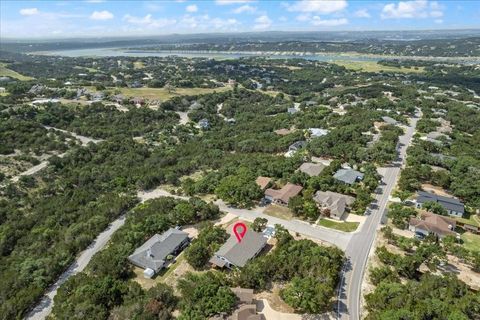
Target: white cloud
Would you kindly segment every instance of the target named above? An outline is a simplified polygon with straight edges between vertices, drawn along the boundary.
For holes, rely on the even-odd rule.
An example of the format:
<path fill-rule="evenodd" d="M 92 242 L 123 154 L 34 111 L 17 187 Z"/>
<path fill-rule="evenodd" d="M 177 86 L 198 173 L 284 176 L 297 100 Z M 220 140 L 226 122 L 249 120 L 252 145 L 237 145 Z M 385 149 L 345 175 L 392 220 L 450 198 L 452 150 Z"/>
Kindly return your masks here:
<path fill-rule="evenodd" d="M 267 15 L 263 15 L 255 19 L 255 24 L 253 28 L 256 30 L 262 30 L 267 29 L 271 26 L 272 22 L 272 21 Z"/>
<path fill-rule="evenodd" d="M 91 14 L 90 19 L 95 20 L 108 20 L 113 19 L 114 15 L 110 12 L 105 10 L 101 11 L 95 11 Z"/>
<path fill-rule="evenodd" d="M 185 15 L 179 23 L 179 27 L 183 28 L 199 30 L 204 31 L 209 31 L 213 30 L 218 31 L 234 31 L 241 23 L 235 19 L 231 18 L 227 19 L 217 18 L 212 18 L 207 14 L 205 15 L 197 16 Z"/>
<path fill-rule="evenodd" d="M 443 16 L 443 8 L 436 1 L 430 2 L 426 0 L 416 0 L 412 1 L 401 1 L 396 4 L 392 3 L 386 4 L 383 8 L 381 15 L 381 19 L 392 19 L 415 18 L 430 18 L 428 17 L 438 18 Z"/>
<path fill-rule="evenodd" d="M 334 19 L 322 19 L 318 16 L 314 16 L 311 21 L 311 24 L 315 26 L 331 27 L 343 25 L 348 24 L 348 20 L 346 18 Z"/>
<path fill-rule="evenodd" d="M 357 10 L 354 14 L 355 17 L 362 18 L 370 18 L 371 16 L 367 9 L 361 9 Z"/>
<path fill-rule="evenodd" d="M 87 3 L 101 3 L 105 2 L 105 0 L 86 0 Z"/>
<path fill-rule="evenodd" d="M 193 4 L 192 5 L 188 5 L 186 8 L 186 11 L 190 13 L 193 13 L 198 11 L 198 9 L 197 5 Z"/>
<path fill-rule="evenodd" d="M 328 14 L 340 11 L 346 8 L 348 4 L 346 0 L 317 0 L 313 1 L 309 0 L 302 0 L 292 4 L 287 4 L 286 6 L 288 11 L 297 12 L 308 12 L 320 14 Z"/>
<path fill-rule="evenodd" d="M 256 7 L 245 4 L 247 5 L 243 5 L 233 10 L 232 12 L 236 14 L 249 13 L 254 13 L 257 9 Z"/>
<path fill-rule="evenodd" d="M 19 11 L 19 12 L 21 15 L 28 16 L 35 15 L 39 14 L 39 10 L 36 8 L 24 8 Z"/>
<path fill-rule="evenodd" d="M 151 14 L 148 14 L 144 17 L 138 17 L 127 14 L 122 19 L 128 23 L 138 25 L 149 28 L 160 28 L 168 26 L 173 25 L 177 22 L 175 19 L 154 19 Z"/>
<path fill-rule="evenodd" d="M 214 2 L 218 5 L 223 5 L 240 4 L 252 2 L 252 0 L 217 0 Z"/>
<path fill-rule="evenodd" d="M 434 22 L 438 24 L 442 24 L 443 23 L 443 19 L 435 19 Z"/>

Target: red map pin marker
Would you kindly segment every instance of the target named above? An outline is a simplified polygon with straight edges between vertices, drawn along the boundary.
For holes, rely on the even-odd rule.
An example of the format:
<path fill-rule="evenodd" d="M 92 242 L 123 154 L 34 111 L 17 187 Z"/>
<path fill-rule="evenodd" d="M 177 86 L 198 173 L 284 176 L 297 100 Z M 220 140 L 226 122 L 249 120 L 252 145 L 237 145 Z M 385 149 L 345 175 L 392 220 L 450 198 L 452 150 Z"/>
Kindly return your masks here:
<path fill-rule="evenodd" d="M 234 225 L 233 230 L 234 233 L 237 238 L 238 242 L 241 242 L 247 231 L 247 227 L 243 222 L 239 222 Z"/>

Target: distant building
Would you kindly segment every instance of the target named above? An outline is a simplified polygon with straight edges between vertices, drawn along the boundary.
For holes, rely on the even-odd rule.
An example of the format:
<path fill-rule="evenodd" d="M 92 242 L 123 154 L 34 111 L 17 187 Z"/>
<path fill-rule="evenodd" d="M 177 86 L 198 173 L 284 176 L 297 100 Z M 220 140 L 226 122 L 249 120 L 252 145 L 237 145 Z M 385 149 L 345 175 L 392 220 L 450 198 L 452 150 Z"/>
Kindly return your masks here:
<path fill-rule="evenodd" d="M 277 204 L 286 206 L 291 198 L 298 195 L 302 191 L 303 187 L 295 184 L 287 183 L 285 186 L 280 189 L 279 190 L 270 188 L 265 190 L 265 198 L 270 201 Z"/>
<path fill-rule="evenodd" d="M 298 112 L 299 112 L 299 110 L 293 107 L 289 108 L 288 107 L 287 112 L 290 114 L 294 114 Z"/>
<path fill-rule="evenodd" d="M 329 133 L 329 130 L 320 128 L 309 128 L 308 130 L 312 138 L 319 137 L 326 135 Z"/>
<path fill-rule="evenodd" d="M 311 177 L 313 176 L 317 176 L 324 170 L 326 166 L 325 165 L 320 163 L 316 163 L 306 162 L 307 163 L 303 163 L 299 168 L 299 171 L 304 173 Z"/>
<path fill-rule="evenodd" d="M 409 230 L 413 232 L 423 234 L 421 235 L 428 236 L 429 234 L 433 234 L 441 238 L 442 238 L 448 235 L 457 235 L 454 231 L 456 226 L 456 221 L 450 218 L 428 212 L 423 212 L 425 213 L 421 213 L 419 218 L 414 217 L 410 218 L 409 223 Z"/>
<path fill-rule="evenodd" d="M 382 119 L 385 123 L 392 125 L 397 125 L 398 123 L 398 121 L 392 118 L 387 116 L 383 116 Z"/>
<path fill-rule="evenodd" d="M 38 84 L 36 84 L 32 86 L 28 92 L 30 94 L 39 94 L 45 90 L 46 88 L 45 86 Z"/>
<path fill-rule="evenodd" d="M 457 199 L 448 197 L 441 196 L 431 193 L 423 191 L 419 191 L 416 200 L 416 207 L 421 208 L 425 202 L 434 202 L 439 204 L 446 209 L 449 215 L 459 217 L 463 217 L 465 211 L 464 204 Z"/>
<path fill-rule="evenodd" d="M 2 93 L 6 92 L 6 89 L 4 87 L 0 87 L 0 93 Z"/>
<path fill-rule="evenodd" d="M 295 152 L 305 147 L 306 145 L 306 141 L 297 141 L 295 142 L 289 146 L 289 151 L 294 152 Z"/>
<path fill-rule="evenodd" d="M 209 120 L 204 118 L 205 119 L 201 119 L 198 123 L 199 128 L 203 129 L 207 129 L 210 128 L 210 124 Z"/>
<path fill-rule="evenodd" d="M 151 278 L 169 263 L 168 258 L 171 255 L 175 255 L 182 251 L 187 246 L 189 242 L 188 234 L 186 232 L 172 228 L 160 235 L 156 234 L 135 250 L 133 254 L 128 257 L 128 260 L 133 264 L 144 269 L 144 276 L 147 278 Z"/>
<path fill-rule="evenodd" d="M 244 267 L 248 261 L 257 256 L 266 244 L 267 238 L 260 233 L 252 231 L 249 229 L 239 243 L 235 235 L 231 235 L 230 237 L 226 242 L 214 255 L 209 262 L 218 267 L 223 268 Z"/>
<path fill-rule="evenodd" d="M 348 169 L 341 168 L 343 169 L 340 169 L 335 173 L 333 177 L 337 180 L 347 184 L 351 185 L 362 180 L 364 176 L 364 174 L 358 171 L 352 169 L 346 168 Z"/>
<path fill-rule="evenodd" d="M 356 199 L 353 197 L 329 191 L 325 192 L 317 191 L 313 199 L 318 205 L 323 212 L 328 209 L 329 213 L 329 217 L 337 220 L 341 220 L 346 211 L 347 206 L 351 205 Z"/>

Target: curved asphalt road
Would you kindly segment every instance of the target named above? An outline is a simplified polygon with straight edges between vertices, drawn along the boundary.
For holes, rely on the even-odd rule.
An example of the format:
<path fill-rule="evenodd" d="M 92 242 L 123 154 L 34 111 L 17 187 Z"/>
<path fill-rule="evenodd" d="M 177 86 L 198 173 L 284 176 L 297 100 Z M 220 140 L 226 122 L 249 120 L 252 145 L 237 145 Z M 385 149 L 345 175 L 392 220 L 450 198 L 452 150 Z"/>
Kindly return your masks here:
<path fill-rule="evenodd" d="M 383 171 L 383 183 L 381 186 L 381 194 L 377 194 L 375 197 L 377 207 L 373 209 L 359 232 L 353 235 L 346 249 L 347 261 L 342 272 L 342 277 L 338 292 L 337 319 L 347 319 L 354 320 L 361 319 L 361 310 L 360 306 L 361 288 L 369 254 L 376 237 L 377 230 L 380 228 L 380 224 L 384 214 L 389 197 L 395 185 L 402 167 L 405 162 L 406 150 L 413 136 L 418 119 L 418 115 L 410 120 L 410 124 L 407 128 L 405 134 L 399 138 L 400 143 L 399 152 L 399 158 L 397 159 L 396 166 L 383 168 L 378 171 Z"/>

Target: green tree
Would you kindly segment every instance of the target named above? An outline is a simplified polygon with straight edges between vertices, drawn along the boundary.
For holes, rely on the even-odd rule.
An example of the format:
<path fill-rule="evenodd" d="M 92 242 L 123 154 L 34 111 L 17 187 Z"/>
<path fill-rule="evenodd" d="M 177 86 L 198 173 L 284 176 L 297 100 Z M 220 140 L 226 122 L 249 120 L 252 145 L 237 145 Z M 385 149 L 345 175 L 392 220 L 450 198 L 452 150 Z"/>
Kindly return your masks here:
<path fill-rule="evenodd" d="M 327 285 L 320 282 L 314 278 L 309 276 L 304 278 L 294 277 L 289 285 L 281 291 L 280 295 L 285 302 L 300 312 L 307 313 L 322 313 L 328 310 L 330 306 L 330 299 L 333 294 L 332 288 Z"/>

